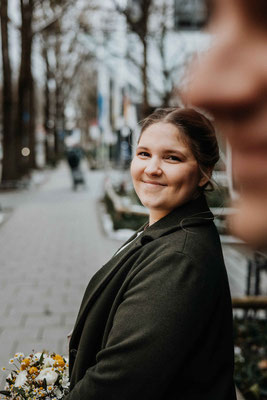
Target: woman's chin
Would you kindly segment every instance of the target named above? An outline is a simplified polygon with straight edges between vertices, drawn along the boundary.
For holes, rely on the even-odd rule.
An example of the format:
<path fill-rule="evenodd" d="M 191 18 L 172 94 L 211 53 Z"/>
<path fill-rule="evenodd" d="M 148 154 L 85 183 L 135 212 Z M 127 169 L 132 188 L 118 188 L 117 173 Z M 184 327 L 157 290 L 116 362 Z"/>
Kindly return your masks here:
<path fill-rule="evenodd" d="M 160 200 L 154 197 L 156 196 L 149 196 L 145 195 L 147 196 L 139 196 L 139 198 L 144 207 L 148 208 L 149 209 L 160 208 L 161 204 Z"/>

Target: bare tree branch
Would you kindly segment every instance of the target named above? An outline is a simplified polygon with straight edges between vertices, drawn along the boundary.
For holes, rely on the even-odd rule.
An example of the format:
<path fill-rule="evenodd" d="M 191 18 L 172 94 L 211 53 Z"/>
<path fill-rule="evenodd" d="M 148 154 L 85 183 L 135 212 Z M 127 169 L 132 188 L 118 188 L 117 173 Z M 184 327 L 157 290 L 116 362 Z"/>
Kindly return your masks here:
<path fill-rule="evenodd" d="M 65 14 L 69 7 L 74 5 L 75 4 L 75 0 L 68 0 L 68 2 L 66 2 L 62 8 L 51 20 L 47 22 L 42 26 L 41 26 L 33 31 L 33 35 L 39 34 L 43 32 L 52 28 L 53 28 L 58 21 L 62 19 L 63 15 Z"/>

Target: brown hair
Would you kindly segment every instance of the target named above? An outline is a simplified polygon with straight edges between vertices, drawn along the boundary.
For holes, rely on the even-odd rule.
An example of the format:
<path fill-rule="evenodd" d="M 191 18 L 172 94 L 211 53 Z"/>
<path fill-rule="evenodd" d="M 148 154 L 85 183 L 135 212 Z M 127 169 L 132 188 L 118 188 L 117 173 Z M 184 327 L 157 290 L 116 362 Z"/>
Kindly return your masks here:
<path fill-rule="evenodd" d="M 146 129 L 153 124 L 160 122 L 169 123 L 174 125 L 184 137 L 198 163 L 201 173 L 205 176 L 210 176 L 213 169 L 219 158 L 219 150 L 215 130 L 209 119 L 199 112 L 191 108 L 159 108 L 141 122 L 141 131 L 139 140 Z M 202 188 L 207 188 L 208 184 L 212 189 L 213 187 L 210 181 Z"/>

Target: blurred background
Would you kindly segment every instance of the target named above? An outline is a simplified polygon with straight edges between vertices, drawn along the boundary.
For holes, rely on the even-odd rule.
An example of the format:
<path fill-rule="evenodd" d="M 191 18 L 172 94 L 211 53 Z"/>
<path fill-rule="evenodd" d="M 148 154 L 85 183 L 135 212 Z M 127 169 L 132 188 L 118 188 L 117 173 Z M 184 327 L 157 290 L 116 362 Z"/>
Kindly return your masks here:
<path fill-rule="evenodd" d="M 202 30 L 209 18 L 204 0 L 50 0 L 1 0 L 0 141 L 0 360 L 4 366 L 15 351 L 46 350 L 67 353 L 66 335 L 73 326 L 84 289 L 89 279 L 114 252 L 147 218 L 147 211 L 139 202 L 133 190 L 129 174 L 129 166 L 139 132 L 138 122 L 158 107 L 182 106 L 180 94 L 186 82 L 186 72 L 190 63 L 211 45 L 212 38 Z M 267 399 L 266 317 L 267 265 L 265 253 L 252 251 L 247 245 L 228 232 L 226 217 L 235 211 L 229 205 L 229 199 L 235 195 L 231 178 L 231 149 L 220 138 L 221 158 L 214 174 L 216 189 L 208 198 L 221 237 L 230 283 L 235 320 L 236 364 L 236 382 L 246 399 Z"/>
<path fill-rule="evenodd" d="M 62 158 L 65 147 L 79 141 L 94 167 L 101 168 L 110 162 L 114 165 L 121 165 L 131 159 L 131 136 L 136 129 L 137 122 L 159 106 L 173 106 L 181 104 L 179 93 L 184 82 L 183 73 L 191 58 L 207 46 L 209 38 L 199 31 L 206 19 L 204 3 L 200 1 L 163 0 L 139 1 L 106 0 L 102 2 L 81 0 L 75 1 L 65 0 L 33 1 L 3 0 L 1 4 L 2 58 L 2 94 L 1 137 L 2 183 L 19 179 L 33 169 L 55 164 Z"/>

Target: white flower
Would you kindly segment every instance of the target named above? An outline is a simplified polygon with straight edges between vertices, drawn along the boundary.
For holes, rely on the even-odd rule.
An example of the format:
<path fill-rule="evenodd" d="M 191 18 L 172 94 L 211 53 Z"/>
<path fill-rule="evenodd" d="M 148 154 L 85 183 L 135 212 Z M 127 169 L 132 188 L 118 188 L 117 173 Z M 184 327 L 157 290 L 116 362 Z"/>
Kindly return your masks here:
<path fill-rule="evenodd" d="M 64 389 L 69 387 L 70 384 L 68 375 L 64 374 L 63 374 L 62 378 L 62 382 L 61 384 Z"/>
<path fill-rule="evenodd" d="M 44 367 L 53 367 L 54 363 L 55 365 L 55 360 L 51 357 L 46 357 L 44 361 Z"/>
<path fill-rule="evenodd" d="M 45 360 L 46 356 L 46 355 L 42 353 L 43 352 L 37 352 L 39 353 L 35 353 L 33 356 L 33 360 L 35 361 L 39 361 L 42 355 L 43 354 L 43 357 Z"/>
<path fill-rule="evenodd" d="M 236 354 L 237 356 L 242 354 L 241 348 L 237 346 L 235 346 L 234 349 L 235 356 Z"/>
<path fill-rule="evenodd" d="M 25 358 L 25 355 L 23 353 L 19 352 L 20 353 L 16 353 L 14 356 L 15 360 L 16 359 L 23 358 L 21 359 Z"/>
<path fill-rule="evenodd" d="M 27 371 L 25 370 L 23 371 L 22 371 L 17 375 L 16 380 L 14 386 L 17 387 L 22 386 L 26 383 L 27 379 Z"/>
<path fill-rule="evenodd" d="M 236 362 L 241 362 L 242 364 L 245 360 L 242 354 L 242 351 L 240 347 L 239 346 L 235 346 L 234 348 L 235 358 Z"/>
<path fill-rule="evenodd" d="M 55 394 L 57 399 L 61 399 L 63 396 L 63 392 L 60 392 L 62 391 L 58 388 L 55 390 Z"/>
<path fill-rule="evenodd" d="M 58 379 L 58 374 L 52 369 L 54 368 L 46 368 L 42 370 L 36 378 L 36 381 L 43 381 L 45 378 L 46 380 L 47 385 L 54 385 L 57 379 Z"/>

